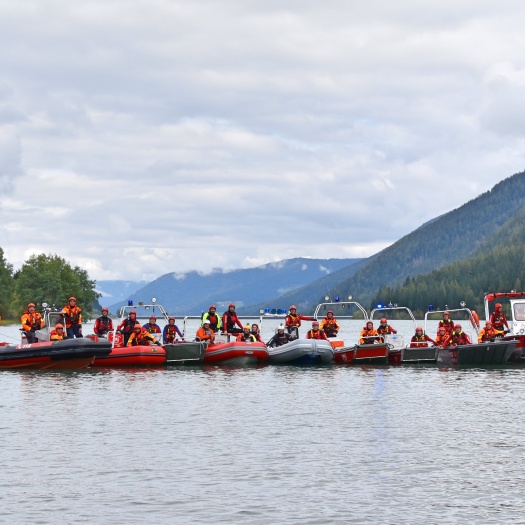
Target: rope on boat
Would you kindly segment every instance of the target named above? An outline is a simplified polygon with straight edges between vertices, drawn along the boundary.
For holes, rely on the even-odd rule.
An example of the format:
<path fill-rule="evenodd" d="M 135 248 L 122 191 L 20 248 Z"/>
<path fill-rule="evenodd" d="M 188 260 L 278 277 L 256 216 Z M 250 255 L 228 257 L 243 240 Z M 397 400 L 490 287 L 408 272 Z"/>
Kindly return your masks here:
<path fill-rule="evenodd" d="M 5 334 L 1 332 L 0 333 L 1 336 L 9 338 L 14 340 L 15 341 L 20 341 L 20 338 L 17 338 L 7 334 Z"/>

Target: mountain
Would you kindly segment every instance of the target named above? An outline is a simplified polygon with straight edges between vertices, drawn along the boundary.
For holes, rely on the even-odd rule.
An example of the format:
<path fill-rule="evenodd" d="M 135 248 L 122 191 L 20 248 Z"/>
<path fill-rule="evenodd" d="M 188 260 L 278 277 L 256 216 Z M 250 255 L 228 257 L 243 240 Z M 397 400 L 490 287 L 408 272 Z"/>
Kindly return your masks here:
<path fill-rule="evenodd" d="M 233 301 L 240 310 L 245 305 L 251 305 L 262 303 L 273 297 L 277 298 L 292 290 L 302 288 L 323 277 L 328 278 L 334 273 L 360 262 L 362 259 L 319 259 L 295 258 L 250 269 L 242 269 L 226 272 L 218 270 L 205 275 L 197 272 L 177 273 L 168 273 L 149 283 L 125 297 L 111 304 L 109 309 L 114 313 L 129 300 L 149 302 L 153 296 L 172 315 L 199 315 L 208 308 L 211 303 L 216 304 L 219 311 Z"/>
<path fill-rule="evenodd" d="M 105 305 L 108 303 L 112 303 L 124 301 L 132 294 L 147 284 L 147 281 L 108 280 L 101 280 L 96 282 L 96 291 L 102 294 L 99 300 L 100 305 Z"/>
<path fill-rule="evenodd" d="M 525 205 L 525 172 L 521 172 L 498 183 L 492 189 L 458 208 L 427 222 L 374 256 L 360 263 L 361 267 L 327 289 L 323 282 L 311 282 L 305 290 L 299 289 L 285 296 L 287 301 L 301 307 L 301 311 L 309 311 L 322 300 L 324 295 L 344 298 L 350 295 L 366 307 L 371 306 L 377 293 L 386 286 L 393 287 L 404 282 L 408 278 L 424 275 L 477 254 L 485 253 L 494 246 L 508 245 L 510 232 L 523 222 L 522 212 Z M 520 243 L 520 233 L 515 233 L 513 242 Z"/>

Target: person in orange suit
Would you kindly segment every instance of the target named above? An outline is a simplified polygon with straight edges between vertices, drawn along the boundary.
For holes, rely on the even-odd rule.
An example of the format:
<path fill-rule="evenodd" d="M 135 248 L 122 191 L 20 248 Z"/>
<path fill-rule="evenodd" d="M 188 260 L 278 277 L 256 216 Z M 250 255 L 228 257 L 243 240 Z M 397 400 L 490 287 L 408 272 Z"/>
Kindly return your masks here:
<path fill-rule="evenodd" d="M 36 312 L 36 305 L 33 303 L 29 303 L 26 310 L 21 317 L 21 321 L 22 327 L 26 335 L 28 343 L 33 343 L 38 342 L 36 336 L 35 331 L 44 328 L 44 321 L 41 314 L 38 312 Z"/>
<path fill-rule="evenodd" d="M 205 319 L 203 326 L 199 327 L 196 333 L 196 339 L 200 341 L 206 341 L 210 343 L 214 343 L 215 338 L 215 334 L 211 328 L 209 319 Z"/>

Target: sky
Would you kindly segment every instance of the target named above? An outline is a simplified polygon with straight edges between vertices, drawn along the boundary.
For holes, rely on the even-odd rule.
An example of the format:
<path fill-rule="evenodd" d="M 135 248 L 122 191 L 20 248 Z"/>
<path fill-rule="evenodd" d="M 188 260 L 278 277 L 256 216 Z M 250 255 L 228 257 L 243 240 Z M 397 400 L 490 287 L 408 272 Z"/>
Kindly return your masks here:
<path fill-rule="evenodd" d="M 293 257 L 336 258 L 369 257 L 429 220 L 458 207 L 525 168 L 525 3 L 519 0 L 362 1 L 350 0 L 124 0 L 77 2 L 61 0 L 0 0 L 0 248 L 16 270 L 33 254 L 55 254 L 88 271 L 92 279 L 152 280 L 164 273 L 246 268 Z"/>

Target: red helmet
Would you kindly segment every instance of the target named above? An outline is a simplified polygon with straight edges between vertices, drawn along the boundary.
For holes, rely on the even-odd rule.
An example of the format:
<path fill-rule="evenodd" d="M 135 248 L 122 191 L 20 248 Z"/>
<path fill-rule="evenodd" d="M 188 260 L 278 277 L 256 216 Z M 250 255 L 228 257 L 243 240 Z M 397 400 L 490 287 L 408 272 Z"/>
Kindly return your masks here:
<path fill-rule="evenodd" d="M 62 329 L 64 328 L 63 325 L 64 324 L 58 323 L 55 325 L 55 329 L 60 329 L 58 328 Z"/>
<path fill-rule="evenodd" d="M 446 331 L 445 327 L 444 326 L 440 326 L 442 327 L 439 327 L 439 331 Z"/>
<path fill-rule="evenodd" d="M 313 321 L 312 324 L 312 328 L 316 326 L 318 327 L 319 326 L 319 322 L 317 321 Z"/>
<path fill-rule="evenodd" d="M 105 312 L 103 311 L 109 312 L 109 311 L 108 307 L 105 306 L 101 308 L 101 312 Z"/>
<path fill-rule="evenodd" d="M 295 309 L 296 310 L 297 309 L 295 305 L 291 305 L 289 308 L 289 310 Z"/>
<path fill-rule="evenodd" d="M 382 318 L 380 321 L 381 324 L 387 324 L 387 320 L 386 318 Z"/>
<path fill-rule="evenodd" d="M 332 311 L 334 310 L 328 310 L 327 312 L 327 316 L 328 314 L 332 314 L 332 316 L 334 312 Z"/>
<path fill-rule="evenodd" d="M 76 302 L 76 298 L 72 296 L 68 299 L 68 302 L 72 300 Z"/>
<path fill-rule="evenodd" d="M 450 316 L 450 315 L 449 311 L 445 311 L 443 314 L 443 316 L 447 315 Z"/>
<path fill-rule="evenodd" d="M 175 317 L 173 316 L 169 316 L 168 321 L 172 321 L 171 320 L 175 321 Z"/>
<path fill-rule="evenodd" d="M 136 315 L 136 310 L 131 310 L 129 313 L 129 315 L 133 315 L 132 314 Z"/>
<path fill-rule="evenodd" d="M 419 331 L 423 331 L 423 328 L 421 327 L 416 327 L 416 332 Z"/>
<path fill-rule="evenodd" d="M 492 325 L 493 324 L 489 321 L 487 321 L 485 325 L 487 327 L 491 327 Z"/>
<path fill-rule="evenodd" d="M 211 311 L 212 307 L 214 309 L 216 309 L 216 305 L 212 304 L 212 306 L 211 304 L 209 308 Z"/>
<path fill-rule="evenodd" d="M 235 304 L 231 303 L 229 305 L 229 309 L 230 307 L 234 307 L 235 309 Z"/>
<path fill-rule="evenodd" d="M 151 315 L 150 317 L 150 321 L 151 319 L 155 319 L 156 320 L 157 319 L 156 315 Z"/>
<path fill-rule="evenodd" d="M 495 308 L 497 309 L 502 308 L 502 304 L 501 303 L 497 303 L 496 305 L 495 303 Z"/>
<path fill-rule="evenodd" d="M 136 323 L 133 328 L 133 330 L 137 331 L 135 330 L 139 329 L 141 332 L 142 330 L 142 325 L 141 327 L 140 323 Z"/>
<path fill-rule="evenodd" d="M 460 329 L 461 331 L 462 327 L 461 324 L 455 324 L 455 330 Z"/>
<path fill-rule="evenodd" d="M 29 303 L 27 306 L 27 308 L 31 307 L 35 307 L 36 309 L 36 305 L 33 303 Z"/>

